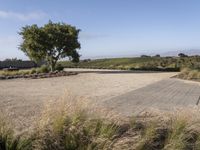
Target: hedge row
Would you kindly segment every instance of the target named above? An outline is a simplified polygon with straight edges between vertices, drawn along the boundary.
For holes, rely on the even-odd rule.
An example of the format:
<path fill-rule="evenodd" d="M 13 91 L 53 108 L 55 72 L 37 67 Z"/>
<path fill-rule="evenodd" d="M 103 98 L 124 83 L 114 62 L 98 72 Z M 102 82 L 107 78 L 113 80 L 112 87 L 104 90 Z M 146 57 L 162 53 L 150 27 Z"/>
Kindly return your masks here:
<path fill-rule="evenodd" d="M 31 61 L 0 61 L 0 69 L 8 68 L 12 68 L 25 69 L 39 67 L 44 63 L 40 63 L 36 64 L 35 62 Z"/>
<path fill-rule="evenodd" d="M 142 68 L 132 68 L 129 70 L 143 71 L 160 71 L 173 72 L 179 72 L 180 70 L 180 68 L 150 68 L 146 67 L 148 68 L 144 67 L 140 67 Z"/>

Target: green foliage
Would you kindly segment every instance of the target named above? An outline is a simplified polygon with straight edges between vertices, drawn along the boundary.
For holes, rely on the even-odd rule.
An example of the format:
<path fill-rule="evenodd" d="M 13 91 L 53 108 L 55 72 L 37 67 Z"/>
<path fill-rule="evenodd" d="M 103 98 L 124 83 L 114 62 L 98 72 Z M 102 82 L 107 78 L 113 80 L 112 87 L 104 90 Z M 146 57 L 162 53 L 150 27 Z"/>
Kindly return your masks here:
<path fill-rule="evenodd" d="M 37 70 L 34 68 L 32 68 L 30 72 L 30 74 L 33 74 L 37 73 Z"/>
<path fill-rule="evenodd" d="M 183 68 L 187 67 L 191 68 L 196 69 L 200 68 L 200 56 L 195 56 L 181 57 L 160 57 L 156 56 L 158 57 L 144 57 L 124 58 L 117 58 L 103 59 L 99 59 L 88 61 L 82 61 L 76 64 L 68 61 L 64 61 L 60 62 L 63 66 L 67 68 L 67 67 L 72 68 L 72 67 L 77 68 L 75 67 L 84 68 L 105 69 L 109 69 L 134 70 L 142 70 L 169 71 L 178 71 Z"/>
<path fill-rule="evenodd" d="M 181 57 L 189 57 L 187 55 L 183 53 L 179 53 L 178 56 Z"/>
<path fill-rule="evenodd" d="M 142 138 L 137 146 L 137 148 L 135 149 L 140 150 L 146 150 L 155 149 L 154 145 L 153 145 L 155 137 L 157 136 L 157 130 L 156 132 L 157 128 L 156 123 L 152 123 L 148 124 L 145 128 L 145 129 L 142 133 Z"/>
<path fill-rule="evenodd" d="M 32 143 L 34 139 L 28 137 L 24 138 L 21 135 L 15 136 L 13 131 L 11 127 L 5 120 L 5 118 L 1 118 L 0 121 L 0 150 L 31 150 L 32 148 L 32 144 L 30 143 Z"/>
<path fill-rule="evenodd" d="M 58 63 L 55 68 L 55 70 L 59 71 L 63 71 L 64 69 L 64 67 L 62 66 L 63 65 Z"/>
<path fill-rule="evenodd" d="M 37 61 L 41 60 L 45 60 L 51 68 L 52 72 L 55 68 L 55 66 L 58 60 L 62 58 L 68 57 L 74 61 L 78 63 L 80 55 L 78 53 L 76 49 L 80 49 L 80 44 L 78 40 L 78 37 L 80 30 L 73 26 L 63 23 L 54 23 L 50 21 L 49 22 L 49 23 L 44 25 L 43 27 L 39 27 L 36 25 L 26 26 L 22 28 L 19 34 L 23 37 L 23 41 L 20 46 L 20 50 L 21 50 L 32 60 Z"/>
<path fill-rule="evenodd" d="M 37 68 L 36 72 L 39 73 L 48 73 L 50 70 L 48 66 L 47 65 L 43 65 L 39 68 Z"/>
<path fill-rule="evenodd" d="M 186 120 L 179 118 L 180 119 L 175 119 L 171 121 L 170 128 L 170 130 L 166 144 L 164 149 L 176 149 L 181 150 L 185 148 L 187 144 L 186 137 L 187 137 L 187 133 L 186 130 L 187 124 Z"/>

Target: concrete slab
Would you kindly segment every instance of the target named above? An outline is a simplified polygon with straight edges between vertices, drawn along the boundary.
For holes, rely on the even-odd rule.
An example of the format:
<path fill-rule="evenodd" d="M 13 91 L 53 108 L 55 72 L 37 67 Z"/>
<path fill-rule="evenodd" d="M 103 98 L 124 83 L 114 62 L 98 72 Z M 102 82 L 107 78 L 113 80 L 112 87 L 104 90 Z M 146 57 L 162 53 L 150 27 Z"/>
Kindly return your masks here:
<path fill-rule="evenodd" d="M 151 108 L 167 111 L 174 109 L 176 107 L 185 107 L 199 105 L 200 89 L 200 84 L 193 82 L 186 82 L 183 80 L 176 79 L 174 78 L 169 78 L 171 79 L 166 79 L 149 85 L 145 87 L 138 89 L 110 99 L 106 101 L 103 105 L 121 113 L 125 115 L 130 115 L 134 114 L 136 115 L 142 112 L 147 111 Z"/>

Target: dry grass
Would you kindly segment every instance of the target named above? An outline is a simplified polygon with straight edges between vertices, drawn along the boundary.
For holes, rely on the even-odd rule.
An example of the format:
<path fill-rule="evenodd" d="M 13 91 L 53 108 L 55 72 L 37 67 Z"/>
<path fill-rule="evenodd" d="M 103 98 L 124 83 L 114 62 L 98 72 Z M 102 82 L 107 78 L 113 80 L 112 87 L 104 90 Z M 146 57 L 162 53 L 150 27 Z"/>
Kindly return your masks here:
<path fill-rule="evenodd" d="M 200 81 L 200 70 L 197 70 L 185 68 L 186 69 L 183 69 L 179 75 L 177 77 L 182 79 L 191 80 L 195 80 Z"/>
<path fill-rule="evenodd" d="M 22 75 L 26 75 L 38 73 L 48 73 L 49 72 L 49 68 L 46 66 L 44 65 L 39 68 L 25 69 L 23 69 L 15 71 L 1 70 L 0 71 L 0 75 L 5 76 L 9 76 Z"/>
<path fill-rule="evenodd" d="M 26 70 L 12 71 L 8 71 L 0 70 L 0 75 L 7 76 L 20 75 L 24 75 L 31 74 L 31 71 L 30 70 Z"/>
<path fill-rule="evenodd" d="M 32 148 L 32 142 L 34 141 L 34 137 L 26 136 L 26 138 L 23 134 L 19 135 L 15 135 L 15 134 L 11 125 L 7 120 L 6 118 L 1 116 L 0 119 L 0 150 L 31 150 Z"/>
<path fill-rule="evenodd" d="M 32 132 L 28 134 L 18 135 L 16 136 L 9 126 L 5 119 L 1 119 L 0 130 L 0 146 L 7 146 L 7 148 L 0 148 L 0 149 L 19 150 L 27 149 L 46 150 L 72 150 L 79 149 L 83 150 L 96 149 L 113 149 L 152 150 L 157 150 L 161 149 L 168 150 L 196 150 L 200 149 L 200 119 L 199 115 L 200 111 L 198 108 L 182 109 L 178 110 L 177 113 L 145 113 L 140 116 L 128 118 L 122 118 L 114 113 L 90 104 L 88 101 L 68 95 L 65 95 L 60 101 L 49 103 L 38 121 L 38 124 Z"/>

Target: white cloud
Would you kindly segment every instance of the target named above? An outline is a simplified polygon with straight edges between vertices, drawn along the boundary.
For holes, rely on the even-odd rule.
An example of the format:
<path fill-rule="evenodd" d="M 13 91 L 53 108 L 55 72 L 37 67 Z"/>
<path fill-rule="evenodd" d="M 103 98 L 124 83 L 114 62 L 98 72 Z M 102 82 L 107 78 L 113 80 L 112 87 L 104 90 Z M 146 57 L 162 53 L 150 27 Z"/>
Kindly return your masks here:
<path fill-rule="evenodd" d="M 43 18 L 47 16 L 44 12 L 38 11 L 26 13 L 22 13 L 10 11 L 1 11 L 0 9 L 0 18 L 5 19 L 15 19 L 23 21 L 34 20 L 38 20 Z"/>

